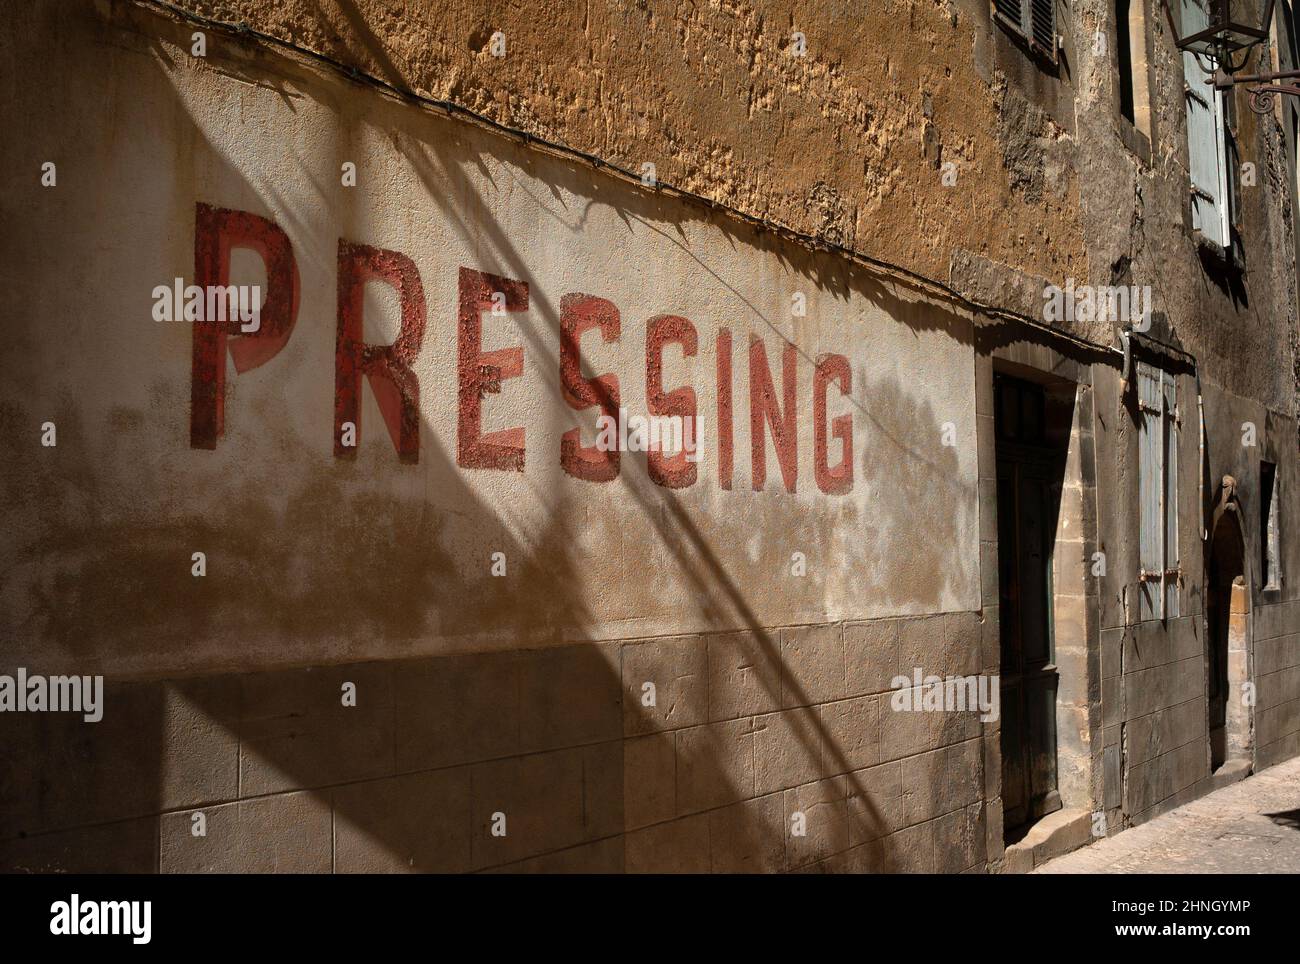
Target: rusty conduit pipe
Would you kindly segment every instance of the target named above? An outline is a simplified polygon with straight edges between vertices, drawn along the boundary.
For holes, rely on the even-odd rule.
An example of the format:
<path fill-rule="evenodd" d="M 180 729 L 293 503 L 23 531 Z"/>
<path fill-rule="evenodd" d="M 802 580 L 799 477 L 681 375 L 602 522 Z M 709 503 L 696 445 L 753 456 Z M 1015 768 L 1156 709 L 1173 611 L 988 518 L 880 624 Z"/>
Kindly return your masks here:
<path fill-rule="evenodd" d="M 1206 512 L 1204 500 L 1205 458 L 1205 424 L 1203 406 L 1203 400 L 1198 370 L 1197 377 L 1197 396 L 1199 431 L 1198 486 L 1198 494 L 1200 501 L 1200 506 L 1202 541 L 1206 541 L 1208 534 L 1206 522 Z"/>
<path fill-rule="evenodd" d="M 1123 366 L 1121 373 L 1121 397 L 1127 394 L 1131 378 L 1132 359 L 1131 340 L 1131 325 L 1121 330 L 1120 335 L 1122 343 Z"/>

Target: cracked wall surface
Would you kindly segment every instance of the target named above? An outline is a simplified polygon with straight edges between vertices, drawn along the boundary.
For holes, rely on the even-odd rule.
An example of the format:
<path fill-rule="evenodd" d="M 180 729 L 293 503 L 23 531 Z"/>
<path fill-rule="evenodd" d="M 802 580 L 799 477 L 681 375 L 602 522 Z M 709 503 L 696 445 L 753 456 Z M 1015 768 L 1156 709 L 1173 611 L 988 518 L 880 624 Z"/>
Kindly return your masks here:
<path fill-rule="evenodd" d="M 1072 216 L 1078 192 L 1070 169 L 1058 166 L 1029 179 L 1007 172 L 999 140 L 1005 93 L 981 79 L 975 37 L 979 8 L 950 3 L 629 3 L 596 1 L 572 3 L 292 2 L 269 9 L 251 2 L 182 4 L 195 13 L 249 25 L 333 56 L 421 94 L 456 101 L 512 126 L 591 152 L 634 170 L 652 161 L 661 180 L 742 210 L 940 278 L 947 278 L 950 249 L 960 247 L 1044 277 L 1084 273 L 1083 234 Z M 488 38 L 497 30 L 506 36 L 507 56 L 492 57 Z M 942 164 L 955 163 L 958 189 L 941 184 Z M 807 36 L 807 56 L 794 56 L 792 36 L 798 30 Z M 1034 129 L 1026 139 L 1053 136 Z"/>
<path fill-rule="evenodd" d="M 651 161 L 660 180 L 767 219 L 977 293 L 1003 286 L 1000 274 L 1050 282 L 1153 284 L 1167 327 L 1158 334 L 1205 361 L 1205 377 L 1286 413 L 1294 411 L 1295 278 L 1289 231 L 1290 190 L 1280 128 L 1271 115 L 1260 120 L 1239 104 L 1242 161 L 1257 165 L 1258 187 L 1243 190 L 1246 277 L 1203 264 L 1186 220 L 1187 187 L 1182 65 L 1158 6 L 1145 11 L 1152 38 L 1151 95 L 1154 141 L 1144 157 L 1120 137 L 1113 55 L 1113 7 L 1099 2 L 1057 4 L 1063 54 L 1055 67 L 1034 60 L 995 23 L 981 0 L 856 4 L 711 2 L 447 3 L 386 0 L 294 0 L 269 8 L 255 0 L 185 0 L 179 5 L 199 15 L 241 23 L 342 60 L 403 88 L 464 105 L 506 124 L 588 152 L 634 170 Z M 1081 322 L 1062 326 L 1096 344 L 1115 344 L 1114 325 Z M 489 38 L 498 30 L 506 36 L 506 57 L 492 57 Z M 793 55 L 795 30 L 806 35 L 807 56 Z M 955 262 L 989 264 L 979 273 L 954 271 Z M 1003 305 L 1041 314 L 1041 302 Z M 941 176 L 950 162 L 957 182 L 946 187 Z"/>

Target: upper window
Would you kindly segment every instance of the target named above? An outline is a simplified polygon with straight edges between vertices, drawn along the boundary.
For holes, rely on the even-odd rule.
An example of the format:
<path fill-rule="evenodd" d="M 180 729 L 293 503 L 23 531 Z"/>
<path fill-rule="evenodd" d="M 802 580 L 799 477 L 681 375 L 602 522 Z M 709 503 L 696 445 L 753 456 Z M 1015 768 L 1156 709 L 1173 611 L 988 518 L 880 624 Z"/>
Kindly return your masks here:
<path fill-rule="evenodd" d="M 1145 0 L 1115 0 L 1116 62 L 1118 73 L 1119 101 L 1120 113 L 1141 132 L 1150 137 L 1150 114 L 1145 12 Z"/>
<path fill-rule="evenodd" d="M 1020 37 L 1036 52 L 1055 63 L 1057 59 L 1057 33 L 1055 23 L 1055 0 L 993 0 L 994 16 L 1012 32 Z"/>
<path fill-rule="evenodd" d="M 1183 54 L 1184 85 L 1189 151 L 1192 227 L 1225 250 L 1231 249 L 1237 148 L 1231 125 L 1231 101 L 1208 83 L 1215 66 L 1212 58 L 1199 59 L 1186 50 Z M 1207 0 L 1179 0 L 1183 35 L 1208 27 Z"/>
<path fill-rule="evenodd" d="M 1179 616 L 1179 585 L 1181 581 L 1178 541 L 1178 416 L 1176 384 L 1172 375 L 1141 362 L 1137 367 L 1139 413 L 1140 563 L 1140 619 L 1170 618 Z"/>
<path fill-rule="evenodd" d="M 1279 501 L 1278 482 L 1275 464 L 1263 461 L 1260 467 L 1260 492 L 1261 572 L 1264 577 L 1264 589 L 1277 589 L 1281 587 L 1282 577 L 1280 569 L 1279 533 Z"/>
<path fill-rule="evenodd" d="M 1300 201 L 1300 111 L 1294 108 L 1290 111 L 1291 121 L 1291 159 L 1295 193 L 1295 197 Z"/>

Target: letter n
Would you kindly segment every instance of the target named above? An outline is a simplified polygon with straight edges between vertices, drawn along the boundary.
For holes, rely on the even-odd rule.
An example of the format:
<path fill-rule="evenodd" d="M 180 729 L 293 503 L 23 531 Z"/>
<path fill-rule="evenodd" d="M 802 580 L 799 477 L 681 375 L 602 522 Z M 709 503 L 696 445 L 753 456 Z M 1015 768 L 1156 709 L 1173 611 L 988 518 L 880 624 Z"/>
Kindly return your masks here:
<path fill-rule="evenodd" d="M 763 491 L 766 480 L 766 435 L 764 423 L 769 424 L 786 490 L 792 493 L 796 491 L 797 475 L 797 416 L 795 404 L 797 348 L 791 343 L 786 341 L 783 353 L 783 402 L 778 405 L 767 361 L 765 346 L 761 339 L 751 336 L 749 359 L 751 426 L 752 486 L 755 491 Z"/>
<path fill-rule="evenodd" d="M 419 462 L 420 406 L 418 377 L 412 367 L 422 343 L 426 322 L 426 306 L 420 275 L 411 259 L 400 253 L 339 240 L 337 262 L 337 319 L 334 448 L 335 457 L 354 459 L 357 447 L 343 445 L 343 424 L 351 421 L 357 428 L 358 441 L 361 433 L 361 377 L 366 376 L 401 462 L 413 464 Z M 367 281 L 382 281 L 396 289 L 400 305 L 400 330 L 391 345 L 371 345 L 363 342 L 364 289 Z"/>
<path fill-rule="evenodd" d="M 230 253 L 235 247 L 256 250 L 264 263 L 268 289 L 262 301 L 259 330 L 241 334 L 238 315 L 225 321 L 205 320 L 193 324 L 190 431 L 192 448 L 214 449 L 218 438 L 224 433 L 224 387 L 227 338 L 235 371 L 241 374 L 265 363 L 283 348 L 290 336 L 296 319 L 299 299 L 299 280 L 291 244 L 285 232 L 272 221 L 247 212 L 217 208 L 198 202 L 195 223 L 195 285 L 204 288 L 229 285 Z"/>

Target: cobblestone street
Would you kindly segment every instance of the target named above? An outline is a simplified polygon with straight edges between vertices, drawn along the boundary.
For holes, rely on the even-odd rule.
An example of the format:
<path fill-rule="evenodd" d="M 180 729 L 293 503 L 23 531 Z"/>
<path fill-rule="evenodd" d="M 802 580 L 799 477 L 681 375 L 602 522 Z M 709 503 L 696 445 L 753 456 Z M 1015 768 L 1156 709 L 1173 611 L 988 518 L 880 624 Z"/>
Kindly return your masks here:
<path fill-rule="evenodd" d="M 1046 863 L 1035 873 L 1300 873 L 1300 759 L 1293 759 L 1176 809 L 1142 825 Z"/>

